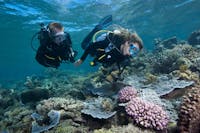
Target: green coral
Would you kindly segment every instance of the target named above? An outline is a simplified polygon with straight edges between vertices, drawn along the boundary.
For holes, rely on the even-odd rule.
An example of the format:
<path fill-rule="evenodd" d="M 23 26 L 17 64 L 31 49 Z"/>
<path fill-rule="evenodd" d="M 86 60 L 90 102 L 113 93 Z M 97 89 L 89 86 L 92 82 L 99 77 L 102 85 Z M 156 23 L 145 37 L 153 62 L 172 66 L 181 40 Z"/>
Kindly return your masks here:
<path fill-rule="evenodd" d="M 181 72 L 186 72 L 187 69 L 188 71 L 188 66 L 185 64 L 183 64 L 179 66 L 180 73 Z"/>

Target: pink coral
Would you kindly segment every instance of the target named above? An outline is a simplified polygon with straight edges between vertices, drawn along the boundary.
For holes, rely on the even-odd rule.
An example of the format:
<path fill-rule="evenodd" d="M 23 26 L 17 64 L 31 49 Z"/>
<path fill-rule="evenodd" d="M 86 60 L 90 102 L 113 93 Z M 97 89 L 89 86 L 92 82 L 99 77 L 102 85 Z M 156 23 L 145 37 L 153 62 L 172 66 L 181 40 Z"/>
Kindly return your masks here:
<path fill-rule="evenodd" d="M 125 109 L 128 115 L 130 115 L 134 121 L 135 122 L 140 125 L 147 128 L 152 128 L 158 130 L 162 130 L 167 128 L 168 121 L 169 119 L 165 111 L 159 106 L 155 104 L 142 100 L 139 98 L 133 98 L 135 99 L 131 99 L 131 101 L 126 105 Z"/>
<path fill-rule="evenodd" d="M 122 102 L 127 102 L 131 100 L 131 99 L 136 97 L 137 95 L 137 90 L 134 88 L 130 86 L 127 86 L 125 87 L 119 91 L 118 96 L 119 101 Z"/>

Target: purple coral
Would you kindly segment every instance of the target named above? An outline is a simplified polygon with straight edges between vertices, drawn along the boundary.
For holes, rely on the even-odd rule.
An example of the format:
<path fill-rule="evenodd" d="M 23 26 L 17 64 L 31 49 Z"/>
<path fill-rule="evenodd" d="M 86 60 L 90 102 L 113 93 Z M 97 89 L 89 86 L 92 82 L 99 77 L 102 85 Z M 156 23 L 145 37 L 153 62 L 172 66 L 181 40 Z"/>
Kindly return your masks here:
<path fill-rule="evenodd" d="M 126 105 L 125 109 L 128 115 L 130 115 L 135 122 L 140 125 L 147 128 L 152 128 L 158 130 L 162 130 L 167 128 L 168 121 L 169 119 L 165 111 L 159 106 L 149 102 L 142 100 L 139 98 L 133 98 L 135 99 L 131 99 L 131 101 Z"/>
<path fill-rule="evenodd" d="M 134 88 L 130 86 L 127 86 L 125 87 L 118 92 L 118 98 L 120 102 L 127 102 L 136 97 L 137 95 L 137 90 Z"/>

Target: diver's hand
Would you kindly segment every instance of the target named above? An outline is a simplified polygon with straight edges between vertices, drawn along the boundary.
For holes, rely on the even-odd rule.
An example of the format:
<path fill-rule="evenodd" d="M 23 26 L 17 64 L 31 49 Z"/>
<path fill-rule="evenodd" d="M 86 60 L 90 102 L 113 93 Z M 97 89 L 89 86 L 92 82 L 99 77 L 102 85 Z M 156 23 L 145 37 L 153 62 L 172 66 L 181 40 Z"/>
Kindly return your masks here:
<path fill-rule="evenodd" d="M 79 66 L 84 62 L 80 59 L 79 59 L 74 63 L 75 66 Z"/>

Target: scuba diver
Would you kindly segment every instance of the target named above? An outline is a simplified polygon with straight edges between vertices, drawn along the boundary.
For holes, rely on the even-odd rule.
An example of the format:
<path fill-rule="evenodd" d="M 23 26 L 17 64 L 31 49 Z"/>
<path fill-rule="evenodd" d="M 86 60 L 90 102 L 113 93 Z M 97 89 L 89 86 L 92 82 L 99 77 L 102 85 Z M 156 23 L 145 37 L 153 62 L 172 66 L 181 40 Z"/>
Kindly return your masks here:
<path fill-rule="evenodd" d="M 121 74 L 125 68 L 126 66 L 130 64 L 130 58 L 136 56 L 140 51 L 143 47 L 143 43 L 141 39 L 137 34 L 136 32 L 132 33 L 125 29 L 121 28 L 117 30 L 112 31 L 108 31 L 97 38 L 96 40 L 94 39 L 96 35 L 99 32 L 104 28 L 110 24 L 112 20 L 112 16 L 110 15 L 102 19 L 99 24 L 95 26 L 95 27 L 87 36 L 83 41 L 82 44 L 82 48 L 85 50 L 80 59 L 79 59 L 75 62 L 75 66 L 78 66 L 82 64 L 86 58 L 87 58 L 88 54 L 95 58 L 93 60 L 90 64 L 91 66 L 95 66 L 99 63 L 101 63 L 103 67 L 104 68 L 108 68 L 112 66 L 112 68 L 110 72 L 106 72 L 107 76 L 105 77 L 107 81 L 111 82 L 111 83 L 115 82 L 119 79 Z"/>
<path fill-rule="evenodd" d="M 72 42 L 69 33 L 65 32 L 64 33 L 64 28 L 61 24 L 56 22 L 52 22 L 47 26 L 45 28 L 44 24 L 41 24 L 41 30 L 33 36 L 32 40 L 37 35 L 40 43 L 40 45 L 38 49 L 35 51 L 37 52 L 35 57 L 38 62 L 39 63 L 44 66 L 47 67 L 49 67 L 58 68 L 62 62 L 64 62 L 68 61 L 72 63 L 75 62 L 75 59 L 74 59 L 77 54 L 77 52 L 72 49 Z M 31 42 L 32 45 L 32 41 Z"/>

